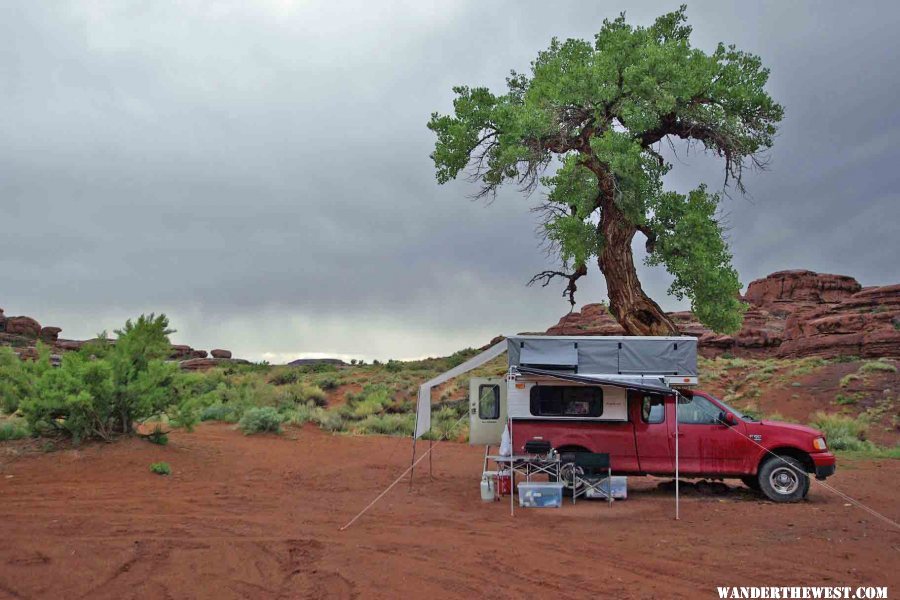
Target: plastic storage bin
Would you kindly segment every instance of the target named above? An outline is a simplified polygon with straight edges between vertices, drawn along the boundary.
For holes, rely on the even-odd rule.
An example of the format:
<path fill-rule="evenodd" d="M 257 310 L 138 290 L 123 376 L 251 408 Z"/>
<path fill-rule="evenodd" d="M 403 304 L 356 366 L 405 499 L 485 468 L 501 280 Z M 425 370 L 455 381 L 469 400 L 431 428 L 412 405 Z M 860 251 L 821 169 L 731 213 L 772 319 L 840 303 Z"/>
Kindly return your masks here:
<path fill-rule="evenodd" d="M 538 508 L 553 507 L 560 507 L 562 503 L 563 482 L 522 482 L 518 484 L 519 505 L 523 507 L 534 507 Z"/>
<path fill-rule="evenodd" d="M 613 499 L 622 500 L 627 498 L 627 476 L 612 476 L 611 493 Z M 587 489 L 585 496 L 588 498 L 593 498 L 605 500 L 607 499 L 606 495 L 592 489 Z M 601 479 L 599 487 L 604 492 L 610 491 L 610 483 L 606 477 Z"/>

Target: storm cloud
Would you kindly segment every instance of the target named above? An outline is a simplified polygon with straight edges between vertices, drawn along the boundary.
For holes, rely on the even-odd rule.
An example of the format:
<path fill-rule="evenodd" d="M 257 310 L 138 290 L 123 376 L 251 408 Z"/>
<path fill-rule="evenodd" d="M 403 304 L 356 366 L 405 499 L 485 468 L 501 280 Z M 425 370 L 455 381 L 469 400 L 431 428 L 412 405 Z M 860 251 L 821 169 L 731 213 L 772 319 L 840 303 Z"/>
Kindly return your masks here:
<path fill-rule="evenodd" d="M 63 337 L 88 337 L 145 311 L 167 312 L 178 332 L 174 339 L 202 348 L 225 347 L 244 357 L 277 361 L 316 353 L 374 358 L 430 356 L 485 343 L 497 333 L 545 329 L 569 309 L 558 286 L 525 288 L 529 276 L 554 263 L 540 250 L 532 206 L 540 199 L 505 190 L 490 204 L 468 200 L 475 188 L 464 180 L 438 187 L 429 156 L 434 140 L 425 125 L 432 111 L 450 111 L 454 84 L 502 86 L 510 68 L 522 71 L 553 36 L 591 38 L 604 20 L 626 9 L 630 22 L 647 24 L 678 5 L 664 2 L 365 2 L 272 0 L 253 2 L 12 2 L 0 5 L 0 307 L 64 328 Z M 687 8 L 696 46 L 710 50 L 721 40 L 760 55 L 771 71 L 770 92 L 787 110 L 767 171 L 746 176 L 747 196 L 733 195 L 724 203 L 736 265 L 744 283 L 778 269 L 801 268 L 854 275 L 865 285 L 898 282 L 900 170 L 892 153 L 900 130 L 900 43 L 897 39 L 900 9 L 894 3 L 782 2 L 693 2 Z M 682 192 L 702 181 L 721 188 L 722 164 L 710 157 L 679 150 L 667 182 Z M 664 294 L 671 279 L 662 269 L 640 268 L 646 289 L 668 309 L 684 307 Z M 578 298 L 583 303 L 605 299 L 603 280 L 594 267 Z"/>

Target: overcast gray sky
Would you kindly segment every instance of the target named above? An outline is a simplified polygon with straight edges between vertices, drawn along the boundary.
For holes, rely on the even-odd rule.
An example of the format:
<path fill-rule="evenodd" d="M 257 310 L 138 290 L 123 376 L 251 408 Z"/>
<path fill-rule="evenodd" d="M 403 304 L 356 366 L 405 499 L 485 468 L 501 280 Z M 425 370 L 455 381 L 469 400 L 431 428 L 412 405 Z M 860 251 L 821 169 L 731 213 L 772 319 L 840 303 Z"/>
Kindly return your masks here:
<path fill-rule="evenodd" d="M 510 189 L 489 205 L 467 199 L 475 188 L 465 181 L 437 186 L 429 156 L 434 140 L 425 126 L 431 112 L 450 110 L 453 84 L 484 85 L 500 90 L 510 69 L 523 70 L 552 36 L 592 38 L 603 20 L 626 10 L 630 22 L 647 24 L 678 2 L 387 1 L 59 1 L 7 0 L 0 10 L 0 308 L 64 328 L 63 337 L 85 338 L 143 312 L 167 312 L 178 331 L 174 340 L 201 348 L 226 347 L 243 357 L 278 362 L 315 353 L 385 359 L 435 355 L 485 343 L 496 333 L 545 329 L 569 309 L 559 288 L 526 288 L 523 283 L 549 263 L 538 246 L 530 200 Z M 694 45 L 709 50 L 720 40 L 759 54 L 771 69 L 770 93 L 787 108 L 768 172 L 747 176 L 749 195 L 726 201 L 734 259 L 743 283 L 787 267 L 855 275 L 864 285 L 899 282 L 900 171 L 894 151 L 900 134 L 900 17 L 900 6 L 892 2 L 716 2 L 689 2 Z M 722 165 L 693 154 L 678 161 L 668 183 L 682 191 L 703 180 L 721 187 Z M 667 309 L 680 306 L 664 293 L 671 280 L 663 270 L 640 268 L 645 286 Z M 595 268 L 578 297 L 584 303 L 605 299 L 603 280 Z"/>

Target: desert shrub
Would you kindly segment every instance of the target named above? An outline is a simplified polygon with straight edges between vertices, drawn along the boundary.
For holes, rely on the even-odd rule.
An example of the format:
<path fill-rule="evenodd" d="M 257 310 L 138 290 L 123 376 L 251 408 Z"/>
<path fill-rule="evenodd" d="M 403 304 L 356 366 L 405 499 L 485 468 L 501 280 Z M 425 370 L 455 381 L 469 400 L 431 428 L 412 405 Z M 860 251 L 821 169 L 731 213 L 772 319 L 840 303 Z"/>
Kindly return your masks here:
<path fill-rule="evenodd" d="M 65 354 L 58 369 L 45 369 L 34 383 L 34 396 L 22 401 L 19 408 L 33 430 L 40 432 L 59 431 L 67 433 L 77 442 L 83 439 L 97 437 L 108 440 L 116 433 L 132 433 L 134 423 L 162 413 L 177 402 L 174 383 L 180 374 L 176 365 L 164 361 L 170 351 L 168 321 L 165 315 L 142 315 L 135 321 L 128 320 L 124 328 L 118 331 L 115 345 L 109 344 L 103 335 L 77 352 Z"/>
<path fill-rule="evenodd" d="M 291 369 L 279 371 L 270 376 L 269 382 L 275 385 L 285 385 L 295 383 L 299 380 L 300 374 L 297 370 Z"/>
<path fill-rule="evenodd" d="M 201 421 L 214 421 L 237 422 L 240 418 L 242 413 L 237 406 L 217 403 L 205 407 L 200 413 L 199 417 Z"/>
<path fill-rule="evenodd" d="M 276 432 L 280 431 L 280 426 L 284 418 L 274 407 L 257 407 L 246 410 L 238 423 L 238 427 L 247 435 L 262 432 Z"/>
<path fill-rule="evenodd" d="M 340 381 L 334 377 L 327 376 L 318 379 L 316 385 L 324 390 L 334 390 L 340 385 Z"/>
<path fill-rule="evenodd" d="M 146 436 L 146 439 L 150 442 L 159 445 L 168 445 L 168 437 L 167 433 L 163 431 L 158 424 L 151 433 Z"/>
<path fill-rule="evenodd" d="M 369 416 L 381 413 L 391 402 L 388 388 L 382 384 L 369 384 L 358 394 L 350 394 L 347 398 L 347 403 L 342 409 L 342 414 L 346 417 L 359 420 L 364 419 Z"/>
<path fill-rule="evenodd" d="M 29 436 L 31 433 L 26 424 L 20 420 L 17 419 L 0 422 L 0 441 L 7 441 L 21 439 Z"/>
<path fill-rule="evenodd" d="M 49 349 L 39 341 L 37 345 L 38 356 L 37 360 L 29 360 L 23 361 L 8 347 L 0 347 L 0 383 L 0 409 L 7 414 L 12 414 L 16 412 L 23 401 L 35 397 L 34 383 L 46 372 L 51 369 Z"/>
<path fill-rule="evenodd" d="M 843 388 L 848 386 L 853 381 L 861 380 L 862 378 L 859 374 L 851 373 L 841 378 L 839 382 L 839 386 Z"/>
<path fill-rule="evenodd" d="M 280 400 L 279 404 L 286 404 L 290 405 L 297 404 L 305 404 L 310 402 L 318 406 L 327 406 L 327 396 L 323 390 L 317 386 L 304 383 L 297 383 L 286 387 L 281 390 Z"/>
<path fill-rule="evenodd" d="M 165 462 L 154 462 L 156 463 L 151 463 L 149 469 L 152 473 L 164 476 L 167 476 L 171 474 L 171 469 L 169 464 Z"/>
<path fill-rule="evenodd" d="M 840 415 L 821 413 L 815 414 L 811 425 L 823 431 L 829 447 L 834 450 L 847 450 L 856 451 L 873 449 L 873 444 L 865 439 L 867 424 L 862 420 Z"/>
<path fill-rule="evenodd" d="M 399 436 L 409 436 L 413 434 L 415 423 L 415 415 L 411 414 L 386 414 L 384 415 L 370 415 L 358 423 L 353 428 L 354 432 L 362 434 L 377 434 Z"/>
<path fill-rule="evenodd" d="M 839 405 L 850 405 L 855 404 L 859 401 L 856 395 L 850 394 L 837 394 L 835 398 L 835 403 Z"/>
<path fill-rule="evenodd" d="M 299 426 L 307 423 L 313 421 L 317 411 L 323 410 L 317 407 L 312 403 L 301 404 L 283 411 L 284 422 L 291 425 L 295 425 Z"/>
<path fill-rule="evenodd" d="M 342 416 L 338 412 L 319 409 L 312 414 L 312 421 L 316 423 L 320 428 L 331 432 L 335 432 L 343 430 L 344 424 Z"/>
<path fill-rule="evenodd" d="M 385 368 L 388 372 L 395 373 L 400 372 L 403 368 L 403 363 L 392 359 L 385 364 Z"/>
<path fill-rule="evenodd" d="M 897 367 L 891 363 L 881 360 L 874 361 L 870 361 L 865 363 L 859 368 L 858 373 L 867 374 L 880 372 L 895 373 L 897 372 Z"/>

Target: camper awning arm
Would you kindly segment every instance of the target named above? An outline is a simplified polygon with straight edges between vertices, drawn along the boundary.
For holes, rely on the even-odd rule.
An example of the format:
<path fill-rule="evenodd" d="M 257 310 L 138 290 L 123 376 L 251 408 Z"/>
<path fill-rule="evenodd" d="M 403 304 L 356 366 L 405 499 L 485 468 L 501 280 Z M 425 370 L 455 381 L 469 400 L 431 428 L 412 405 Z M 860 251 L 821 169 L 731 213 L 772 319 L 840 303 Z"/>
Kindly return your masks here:
<path fill-rule="evenodd" d="M 417 402 L 416 423 L 414 437 L 419 438 L 430 430 L 431 420 L 431 389 L 435 386 L 478 367 L 497 357 L 507 350 L 508 344 L 507 339 L 503 340 L 474 357 L 426 382 L 419 387 Z"/>
<path fill-rule="evenodd" d="M 639 381 L 610 378 L 606 378 L 601 376 L 594 377 L 581 374 L 574 374 L 538 369 L 528 367 L 518 366 L 517 371 L 522 374 L 544 377 L 550 377 L 562 380 L 595 385 L 606 385 L 619 387 L 641 391 L 661 393 L 674 393 L 674 390 L 661 381 L 659 382 L 644 380 Z"/>

